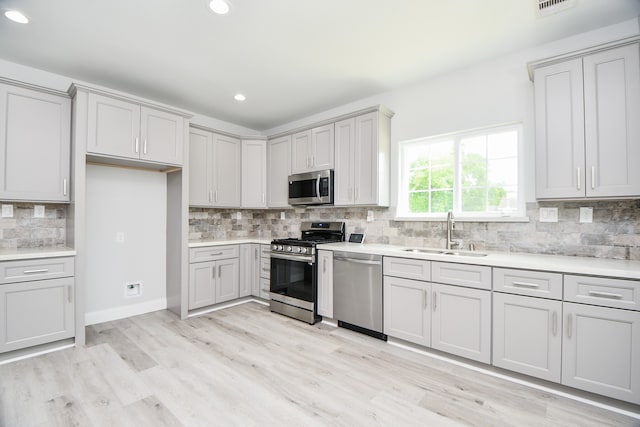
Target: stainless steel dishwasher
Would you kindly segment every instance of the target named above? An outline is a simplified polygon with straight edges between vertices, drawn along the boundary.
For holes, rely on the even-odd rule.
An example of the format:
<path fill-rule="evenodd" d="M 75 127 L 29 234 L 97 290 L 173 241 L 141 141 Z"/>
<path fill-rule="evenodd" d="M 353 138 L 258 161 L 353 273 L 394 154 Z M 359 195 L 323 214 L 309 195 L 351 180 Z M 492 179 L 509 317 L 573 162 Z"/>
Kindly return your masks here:
<path fill-rule="evenodd" d="M 334 318 L 338 321 L 339 326 L 344 327 L 385 340 L 388 338 L 383 333 L 383 297 L 382 274 L 382 256 L 376 255 L 362 254 L 343 252 L 334 252 L 333 263 L 334 268 L 333 297 Z"/>

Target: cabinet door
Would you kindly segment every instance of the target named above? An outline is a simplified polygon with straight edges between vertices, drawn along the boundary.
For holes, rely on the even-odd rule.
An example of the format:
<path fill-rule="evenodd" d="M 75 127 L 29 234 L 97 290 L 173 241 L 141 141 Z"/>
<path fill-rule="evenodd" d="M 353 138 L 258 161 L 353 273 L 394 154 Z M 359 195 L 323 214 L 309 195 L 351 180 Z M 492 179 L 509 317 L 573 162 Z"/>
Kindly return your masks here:
<path fill-rule="evenodd" d="M 634 44 L 597 53 L 584 57 L 584 89 L 586 158 L 587 176 L 586 195 L 596 197 L 635 196 L 640 195 L 640 66 L 639 44 Z"/>
<path fill-rule="evenodd" d="M 389 159 L 379 158 L 378 141 L 378 112 L 373 112 L 355 118 L 355 151 L 354 160 L 355 205 L 373 205 L 378 204 L 379 186 L 379 162 L 388 162 Z"/>
<path fill-rule="evenodd" d="M 352 205 L 354 202 L 354 178 L 355 152 L 355 118 L 351 118 L 335 123 L 335 147 L 334 202 L 335 205 Z"/>
<path fill-rule="evenodd" d="M 384 334 L 425 346 L 431 346 L 431 314 L 429 306 L 429 300 L 431 289 L 431 283 L 388 276 L 384 276 L 384 305 Z"/>
<path fill-rule="evenodd" d="M 241 206 L 245 208 L 266 208 L 267 176 L 267 154 L 266 141 L 242 141 L 242 191 Z"/>
<path fill-rule="evenodd" d="M 585 196 L 585 184 L 584 118 L 582 60 L 578 58 L 573 60 L 536 69 L 534 77 L 535 85 L 536 157 L 536 198 L 568 198 Z"/>
<path fill-rule="evenodd" d="M 194 309 L 214 304 L 216 295 L 215 287 L 216 273 L 215 262 L 212 261 L 208 262 L 194 263 L 189 265 L 189 310 Z"/>
<path fill-rule="evenodd" d="M 313 171 L 329 169 L 333 169 L 334 165 L 334 125 L 332 122 L 331 124 L 311 129 L 312 144 L 311 163 L 311 170 Z"/>
<path fill-rule="evenodd" d="M 113 98 L 91 93 L 88 97 L 88 129 L 87 152 L 92 153 L 127 158 L 140 159 L 140 106 Z"/>
<path fill-rule="evenodd" d="M 182 165 L 183 161 L 183 143 L 184 121 L 183 117 L 177 115 L 146 107 L 141 107 L 141 139 L 140 158 L 146 160 L 165 164 Z"/>
<path fill-rule="evenodd" d="M 215 289 L 216 299 L 216 304 L 239 298 L 239 258 L 232 258 L 234 259 L 221 260 L 216 262 L 217 278 Z"/>
<path fill-rule="evenodd" d="M 266 300 L 270 300 L 270 280 L 262 277 L 259 280 L 259 286 L 260 288 L 259 297 Z"/>
<path fill-rule="evenodd" d="M 260 264 L 259 245 L 257 244 L 241 244 L 240 271 L 240 285 L 239 296 L 243 297 L 252 295 L 259 296 L 259 273 L 258 269 Z"/>
<path fill-rule="evenodd" d="M 465 288 L 432 283 L 432 347 L 436 349 L 485 363 L 490 363 L 491 349 L 491 291 Z"/>
<path fill-rule="evenodd" d="M 570 303 L 563 303 L 565 331 L 563 336 L 562 375 L 562 384 L 637 404 L 640 404 L 640 312 Z"/>
<path fill-rule="evenodd" d="M 318 307 L 317 311 L 319 315 L 330 318 L 333 318 L 333 251 L 318 250 Z"/>
<path fill-rule="evenodd" d="M 191 129 L 189 140 L 189 204 L 192 206 L 211 206 L 213 201 L 212 192 L 212 172 L 210 165 L 213 158 L 212 133 L 195 129 Z"/>
<path fill-rule="evenodd" d="M 0 286 L 0 353 L 68 338 L 73 337 L 75 333 L 74 320 L 74 278 L 64 278 L 11 284 Z"/>
<path fill-rule="evenodd" d="M 8 200 L 59 201 L 69 201 L 70 149 L 70 99 L 64 97 L 47 94 L 23 88 L 0 84 L 0 198 Z"/>
<path fill-rule="evenodd" d="M 292 134 L 291 149 L 291 174 L 303 173 L 311 170 L 311 157 L 312 147 L 311 130 L 310 130 Z"/>
<path fill-rule="evenodd" d="M 562 313 L 562 301 L 557 301 L 523 296 L 493 293 L 493 364 L 499 367 L 555 382 L 560 382 L 561 377 Z"/>
<path fill-rule="evenodd" d="M 219 207 L 239 207 L 241 203 L 241 144 L 239 139 L 221 135 L 214 134 L 214 156 L 212 172 L 214 176 L 213 181 L 215 186 L 213 190 L 213 205 Z"/>
<path fill-rule="evenodd" d="M 288 203 L 288 177 L 291 173 L 291 136 L 289 135 L 277 139 L 269 141 L 269 162 L 268 171 L 269 175 L 268 184 L 268 206 L 272 208 L 275 207 L 291 207 Z"/>

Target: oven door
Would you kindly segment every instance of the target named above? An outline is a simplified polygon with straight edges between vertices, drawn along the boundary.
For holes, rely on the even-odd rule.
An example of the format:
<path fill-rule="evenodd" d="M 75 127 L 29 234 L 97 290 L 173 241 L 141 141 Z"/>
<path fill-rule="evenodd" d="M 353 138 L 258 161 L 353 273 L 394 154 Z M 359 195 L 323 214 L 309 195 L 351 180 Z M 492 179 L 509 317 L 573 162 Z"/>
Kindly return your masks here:
<path fill-rule="evenodd" d="M 312 256 L 297 256 L 285 254 L 277 254 L 271 253 L 271 260 L 270 285 L 271 298 L 275 300 L 293 305 L 297 305 L 310 310 L 315 311 L 315 304 L 317 292 L 316 275 L 314 259 Z"/>

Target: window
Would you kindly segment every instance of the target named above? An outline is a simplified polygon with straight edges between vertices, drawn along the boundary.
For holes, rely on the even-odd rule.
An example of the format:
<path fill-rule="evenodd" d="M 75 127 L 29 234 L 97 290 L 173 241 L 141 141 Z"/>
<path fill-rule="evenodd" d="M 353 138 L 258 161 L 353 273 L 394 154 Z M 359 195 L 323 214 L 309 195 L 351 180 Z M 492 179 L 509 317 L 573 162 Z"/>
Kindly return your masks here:
<path fill-rule="evenodd" d="M 518 124 L 487 128 L 477 131 L 461 132 L 449 135 L 404 142 L 400 143 L 399 150 L 400 166 L 399 195 L 397 216 L 404 218 L 441 218 L 443 213 L 451 210 L 459 217 L 486 219 L 509 217 L 520 217 L 524 215 L 524 205 L 521 188 L 520 169 L 520 161 L 522 126 Z"/>

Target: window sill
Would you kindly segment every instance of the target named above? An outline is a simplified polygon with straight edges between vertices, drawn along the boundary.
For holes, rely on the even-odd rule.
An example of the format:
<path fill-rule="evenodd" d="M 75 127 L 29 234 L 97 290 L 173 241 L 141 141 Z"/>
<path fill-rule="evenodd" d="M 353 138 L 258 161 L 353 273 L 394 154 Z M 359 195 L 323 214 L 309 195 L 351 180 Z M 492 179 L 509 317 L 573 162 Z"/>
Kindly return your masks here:
<path fill-rule="evenodd" d="M 530 218 L 528 216 L 518 217 L 473 217 L 471 216 L 467 217 L 456 215 L 454 218 L 456 222 L 478 222 L 485 223 L 483 222 L 512 223 L 523 223 L 530 222 Z M 395 221 L 414 221 L 437 222 L 443 222 L 447 221 L 446 215 L 442 216 L 426 217 L 403 217 L 399 216 L 394 218 Z"/>

